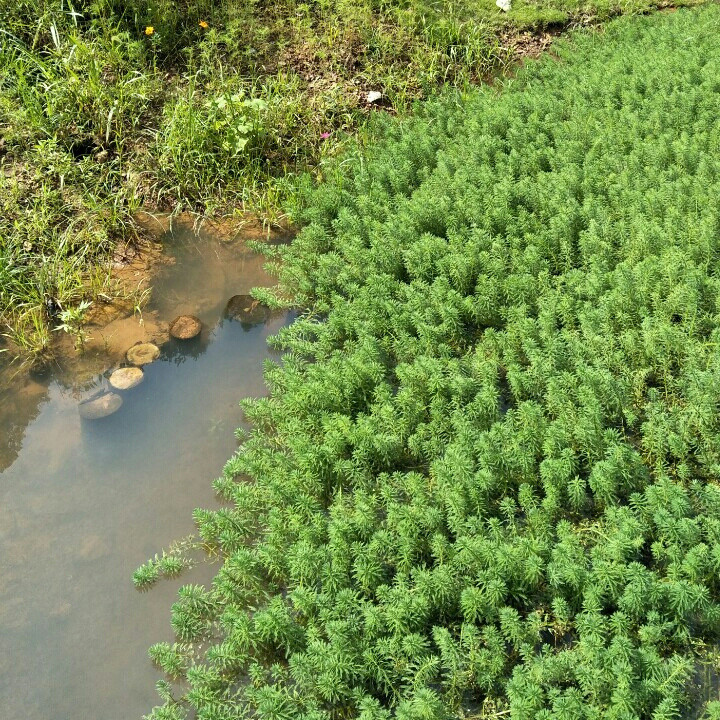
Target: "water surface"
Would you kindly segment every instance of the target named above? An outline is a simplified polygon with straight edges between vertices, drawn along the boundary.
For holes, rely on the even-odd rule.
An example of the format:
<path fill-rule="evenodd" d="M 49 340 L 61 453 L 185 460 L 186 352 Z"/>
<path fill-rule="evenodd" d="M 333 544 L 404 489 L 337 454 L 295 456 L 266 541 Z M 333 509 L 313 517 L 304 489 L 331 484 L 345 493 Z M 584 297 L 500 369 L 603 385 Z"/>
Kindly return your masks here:
<path fill-rule="evenodd" d="M 231 243 L 176 232 L 168 252 L 176 261 L 161 270 L 145 318 L 147 325 L 168 323 L 179 313 L 192 312 L 204 321 L 203 335 L 189 344 L 172 341 L 164 345 L 162 359 L 146 367 L 145 382 L 124 394 L 124 404 L 114 416 L 93 422 L 80 420 L 76 403 L 104 385 L 112 364 L 107 357 L 104 374 L 70 373 L 63 367 L 41 379 L 18 375 L 0 399 L 0 533 L 0 714 L 4 720 L 84 719 L 123 720 L 140 717 L 159 702 L 153 685 L 160 675 L 147 658 L 147 646 L 160 640 L 173 640 L 168 615 L 178 587 L 185 582 L 207 582 L 218 568 L 202 564 L 175 581 L 163 581 L 147 593 L 136 592 L 130 579 L 135 568 L 171 542 L 193 532 L 192 509 L 217 506 L 210 483 L 237 446 L 233 431 L 243 423 L 238 401 L 244 396 L 263 394 L 262 361 L 269 356 L 265 340 L 289 319 L 275 315 L 265 324 L 249 328 L 221 317 L 228 298 L 272 281 L 262 272 L 262 261 L 236 242 Z M 88 354 L 88 366 L 102 369 L 102 353 Z"/>

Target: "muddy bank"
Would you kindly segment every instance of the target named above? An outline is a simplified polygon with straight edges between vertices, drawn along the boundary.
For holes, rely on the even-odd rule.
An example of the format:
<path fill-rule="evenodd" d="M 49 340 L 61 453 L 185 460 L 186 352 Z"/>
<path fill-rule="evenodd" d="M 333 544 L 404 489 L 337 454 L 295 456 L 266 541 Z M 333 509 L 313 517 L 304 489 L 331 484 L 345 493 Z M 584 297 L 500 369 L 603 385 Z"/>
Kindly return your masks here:
<path fill-rule="evenodd" d="M 295 231 L 288 225 L 268 225 L 255 216 L 212 219 L 187 213 L 175 215 L 141 211 L 133 219 L 139 231 L 134 241 L 119 243 L 114 252 L 106 284 L 84 316 L 81 328 L 84 340 L 79 341 L 77 333 L 67 333 L 55 328 L 61 325 L 60 308 L 56 308 L 54 316 L 47 319 L 51 329 L 51 341 L 42 353 L 31 357 L 4 335 L 0 333 L 0 389 L 3 385 L 3 369 L 11 365 L 34 365 L 37 370 L 45 365 L 55 365 L 55 369 L 67 367 L 70 376 L 89 368 L 94 373 L 105 359 L 116 359 L 130 345 L 140 342 L 154 342 L 167 336 L 167 325 L 172 319 L 160 318 L 157 312 L 148 310 L 154 279 L 166 266 L 175 263 L 175 258 L 164 250 L 169 238 L 176 234 L 185 238 L 191 237 L 210 236 L 219 247 L 218 254 L 230 258 L 249 241 L 280 243 L 290 242 Z M 185 307 L 192 307 L 197 302 L 206 302 L 196 286 L 189 286 L 182 299 Z"/>
<path fill-rule="evenodd" d="M 81 353 L 74 348 L 74 338 L 67 335 L 58 337 L 53 353 L 54 359 L 69 367 L 71 374 L 104 372 L 101 368 L 119 360 L 130 346 L 140 343 L 162 344 L 169 339 L 169 325 L 178 315 L 206 315 L 217 302 L 213 288 L 227 284 L 229 267 L 241 272 L 243 268 L 238 266 L 238 256 L 248 240 L 260 240 L 272 243 L 290 242 L 293 232 L 287 227 L 268 227 L 255 217 L 214 220 L 186 214 L 176 215 L 158 215 L 142 212 L 135 219 L 142 231 L 144 239 L 140 245 L 119 247 L 113 262 L 113 281 L 117 290 L 106 303 L 101 297 L 87 318 L 84 329 L 88 336 Z M 173 234 L 185 238 L 208 236 L 213 238 L 213 248 L 194 249 L 198 264 L 193 268 L 192 253 L 185 258 L 185 281 L 151 303 L 154 280 L 177 261 L 175 254 L 166 252 L 164 246 Z M 202 252 L 211 252 L 215 257 L 210 261 L 202 257 Z M 264 276 L 258 284 L 268 284 Z"/>
<path fill-rule="evenodd" d="M 76 336 L 60 331 L 53 332 L 53 342 L 47 352 L 30 362 L 16 349 L 6 344 L 7 352 L 0 353 L 0 425 L 7 440 L 0 443 L 0 471 L 12 463 L 21 447 L 25 429 L 37 415 L 39 407 L 47 397 L 49 382 L 57 383 L 79 403 L 101 387 L 105 387 L 112 372 L 127 363 L 126 352 L 137 343 L 152 343 L 163 349 L 164 356 L 178 354 L 177 342 L 171 338 L 169 326 L 178 316 L 191 315 L 201 320 L 201 331 L 181 353 L 201 354 L 207 346 L 216 325 L 223 320 L 223 310 L 228 300 L 240 291 L 248 292 L 251 287 L 272 285 L 274 280 L 262 270 L 262 261 L 245 247 L 248 240 L 263 240 L 275 243 L 289 242 L 293 234 L 286 228 L 268 229 L 255 219 L 211 221 L 187 215 L 172 217 L 143 213 L 136 218 L 142 230 L 142 239 L 136 243 L 119 247 L 113 260 L 112 281 L 108 294 L 98 298 L 91 307 L 82 326 L 83 342 L 79 347 Z"/>

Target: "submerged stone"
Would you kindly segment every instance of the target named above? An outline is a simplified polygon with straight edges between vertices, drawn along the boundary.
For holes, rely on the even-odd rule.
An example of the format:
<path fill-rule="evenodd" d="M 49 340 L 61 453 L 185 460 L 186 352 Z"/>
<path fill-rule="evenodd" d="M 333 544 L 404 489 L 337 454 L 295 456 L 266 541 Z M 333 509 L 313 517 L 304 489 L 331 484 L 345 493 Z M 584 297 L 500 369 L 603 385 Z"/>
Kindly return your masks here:
<path fill-rule="evenodd" d="M 170 334 L 173 338 L 181 340 L 186 340 L 194 338 L 201 332 L 202 324 L 198 317 L 190 315 L 182 315 L 173 320 L 169 327 Z"/>
<path fill-rule="evenodd" d="M 105 393 L 97 397 L 79 403 L 78 408 L 79 414 L 83 419 L 94 420 L 106 417 L 114 413 L 122 406 L 123 402 L 121 396 L 115 393 Z"/>
<path fill-rule="evenodd" d="M 140 366 L 151 363 L 159 357 L 160 353 L 160 349 L 153 343 L 140 343 L 131 347 L 126 354 L 127 360 L 132 364 Z"/>
<path fill-rule="evenodd" d="M 51 374 L 53 370 L 53 363 L 51 359 L 47 358 L 40 358 L 34 360 L 30 366 L 29 371 L 30 376 L 41 379 L 45 378 Z"/>
<path fill-rule="evenodd" d="M 227 317 L 241 322 L 247 324 L 260 324 L 266 322 L 270 315 L 270 308 L 251 296 L 252 295 L 235 295 L 228 301 L 225 313 Z"/>
<path fill-rule="evenodd" d="M 127 390 L 137 386 L 144 380 L 144 372 L 138 367 L 123 367 L 114 371 L 109 378 L 109 382 L 112 387 L 119 390 Z"/>

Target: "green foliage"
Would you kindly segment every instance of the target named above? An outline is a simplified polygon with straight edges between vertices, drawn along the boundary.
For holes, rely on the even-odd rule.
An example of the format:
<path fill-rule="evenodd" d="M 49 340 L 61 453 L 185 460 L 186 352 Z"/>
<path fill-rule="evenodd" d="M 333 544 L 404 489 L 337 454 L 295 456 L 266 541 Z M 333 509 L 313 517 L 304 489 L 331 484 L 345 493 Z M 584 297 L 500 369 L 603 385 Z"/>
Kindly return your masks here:
<path fill-rule="evenodd" d="M 115 242 L 134 238 L 133 213 L 141 206 L 164 209 L 180 205 L 203 211 L 241 207 L 273 215 L 292 188 L 286 177 L 316 166 L 342 144 L 348 132 L 363 126 L 373 107 L 365 101 L 369 89 L 384 93 L 383 103 L 398 111 L 408 110 L 416 99 L 432 95 L 443 82 L 465 87 L 492 72 L 506 68 L 515 56 L 517 31 L 540 29 L 550 22 L 591 22 L 622 12 L 642 12 L 655 6 L 655 0 L 591 0 L 517 1 L 507 16 L 490 0 L 380 0 L 259 3 L 237 0 L 0 0 L 0 323 L 8 325 L 16 343 L 40 350 L 48 343 L 53 320 L 43 310 L 47 302 L 71 307 L 109 291 L 106 274 Z M 52 261 L 52 274 L 43 268 Z"/>
<path fill-rule="evenodd" d="M 14 340 L 38 351 L 47 343 L 47 325 L 58 325 L 53 313 L 45 313 L 48 303 L 67 312 L 107 287 L 109 258 L 116 239 L 133 235 L 132 215 L 141 201 L 135 190 L 136 181 L 126 175 L 123 159 L 129 139 L 147 109 L 154 84 L 145 78 L 142 83 L 132 64 L 137 61 L 137 47 L 122 33 L 101 38 L 83 35 L 75 26 L 58 26 L 46 19 L 53 31 L 44 52 L 32 52 L 20 37 L 0 36 L 0 175 L 0 323 L 9 325 Z"/>
<path fill-rule="evenodd" d="M 177 576 L 186 569 L 192 567 L 193 563 L 191 551 L 197 548 L 197 542 L 191 537 L 187 537 L 172 544 L 168 550 L 150 559 L 136 570 L 133 575 L 133 581 L 137 589 L 144 590 L 150 587 L 162 577 L 169 578 Z"/>
<path fill-rule="evenodd" d="M 210 588 L 184 587 L 172 613 L 178 640 L 199 652 L 188 665 L 168 646 L 153 652 L 190 684 L 180 703 L 201 718 L 446 719 L 480 707 L 517 720 L 665 719 L 690 716 L 692 682 L 720 631 L 720 361 L 719 357 L 720 151 L 716 129 L 720 100 L 719 7 L 612 24 L 604 35 L 585 33 L 497 89 L 432 102 L 413 120 L 385 122 L 385 140 L 367 155 L 349 156 L 325 172 L 330 180 L 305 195 L 305 230 L 283 253 L 277 301 L 301 307 L 304 314 L 273 341 L 286 352 L 281 363 L 267 366 L 268 397 L 244 403 L 254 429 L 216 485 L 232 507 L 195 513 L 201 537 L 225 562 Z M 717 717 L 717 703 L 709 703 L 706 717 Z"/>
<path fill-rule="evenodd" d="M 260 98 L 246 98 L 242 90 L 233 94 L 226 87 L 221 94 L 199 101 L 193 84 L 186 95 L 170 106 L 166 106 L 166 116 L 157 137 L 158 175 L 166 174 L 177 179 L 179 192 L 189 197 L 202 197 L 206 188 L 222 183 L 227 184 L 240 181 L 259 152 L 261 137 L 264 133 L 262 117 L 267 104 Z"/>

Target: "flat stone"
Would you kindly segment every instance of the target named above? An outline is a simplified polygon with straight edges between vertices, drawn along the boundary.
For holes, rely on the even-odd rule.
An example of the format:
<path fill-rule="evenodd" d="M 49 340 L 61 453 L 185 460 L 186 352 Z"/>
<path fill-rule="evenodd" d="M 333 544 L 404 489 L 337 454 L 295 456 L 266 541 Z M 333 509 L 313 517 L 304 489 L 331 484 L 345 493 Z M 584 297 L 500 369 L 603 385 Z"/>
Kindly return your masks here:
<path fill-rule="evenodd" d="M 106 417 L 114 413 L 122 406 L 123 402 L 121 396 L 115 393 L 105 393 L 95 398 L 82 402 L 78 406 L 79 414 L 83 419 L 94 420 Z"/>
<path fill-rule="evenodd" d="M 270 315 L 270 308 L 251 296 L 252 295 L 235 295 L 228 301 L 225 313 L 227 317 L 241 322 L 247 324 L 260 324 L 266 322 Z"/>
<path fill-rule="evenodd" d="M 127 351 L 126 356 L 129 363 L 140 366 L 151 363 L 159 357 L 160 353 L 160 349 L 153 343 L 140 343 L 133 346 Z"/>
<path fill-rule="evenodd" d="M 170 334 L 173 338 L 181 340 L 187 340 L 196 337 L 201 331 L 202 327 L 202 323 L 197 317 L 190 315 L 182 315 L 173 320 L 169 327 Z"/>
<path fill-rule="evenodd" d="M 144 380 L 144 372 L 138 367 L 123 367 L 114 371 L 109 378 L 109 382 L 112 387 L 119 390 L 127 390 L 137 386 Z"/>

